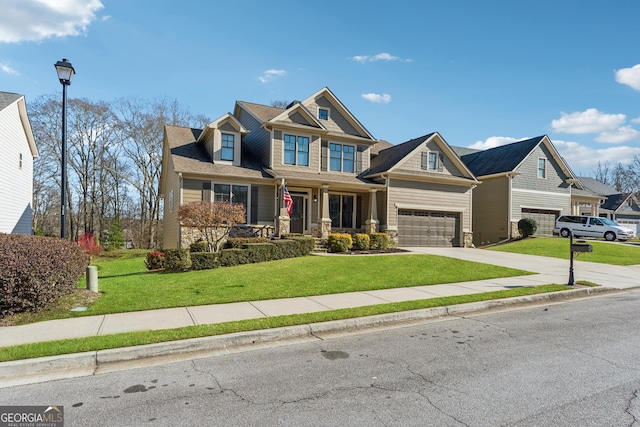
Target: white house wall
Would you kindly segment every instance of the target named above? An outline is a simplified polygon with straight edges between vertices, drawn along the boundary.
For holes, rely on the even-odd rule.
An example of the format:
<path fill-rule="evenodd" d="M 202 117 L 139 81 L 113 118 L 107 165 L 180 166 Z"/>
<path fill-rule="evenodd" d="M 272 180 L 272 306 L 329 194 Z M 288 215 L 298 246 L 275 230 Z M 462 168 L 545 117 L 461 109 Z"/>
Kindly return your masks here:
<path fill-rule="evenodd" d="M 33 183 L 33 159 L 29 145 L 22 122 L 20 118 L 18 105 L 17 101 L 0 111 L 0 142 L 2 153 L 0 160 L 0 233 L 9 233 L 32 234 L 32 205 Z M 20 155 L 22 155 L 22 161 L 20 167 Z"/>

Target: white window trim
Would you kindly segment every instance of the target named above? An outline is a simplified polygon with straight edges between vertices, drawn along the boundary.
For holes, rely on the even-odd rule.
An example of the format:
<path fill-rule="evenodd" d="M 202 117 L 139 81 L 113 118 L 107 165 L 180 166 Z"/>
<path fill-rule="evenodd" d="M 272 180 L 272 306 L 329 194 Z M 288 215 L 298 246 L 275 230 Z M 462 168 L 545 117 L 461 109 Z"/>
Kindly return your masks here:
<path fill-rule="evenodd" d="M 281 161 L 282 165 L 287 166 L 310 167 L 311 163 L 311 147 L 312 139 L 310 134 L 286 133 L 284 130 L 282 133 L 282 148 L 281 153 L 282 159 Z M 293 136 L 296 138 L 295 145 L 294 159 L 294 163 L 285 163 L 285 136 Z M 308 157 L 307 161 L 307 165 L 303 165 L 298 163 L 298 146 L 299 148 L 298 139 L 299 137 L 308 138 L 308 149 L 307 153 Z"/>
<path fill-rule="evenodd" d="M 331 109 L 327 107 L 324 107 L 318 106 L 317 115 L 317 119 L 320 120 L 326 120 L 328 121 L 331 117 Z M 320 118 L 320 110 L 326 110 L 327 112 L 327 119 L 324 119 Z"/>
<path fill-rule="evenodd" d="M 543 157 L 539 157 L 536 166 L 536 174 L 537 178 L 542 179 L 546 179 L 547 177 L 547 169 L 548 163 L 547 159 Z M 540 177 L 539 175 L 540 167 L 540 160 L 542 160 L 544 161 L 544 165 L 543 174 L 545 176 Z"/>
<path fill-rule="evenodd" d="M 357 145 L 347 143 L 337 142 L 328 141 L 328 147 L 327 145 L 328 153 L 328 159 L 327 170 L 330 172 L 356 173 L 357 151 Z M 349 172 L 345 172 L 343 167 L 344 165 L 344 146 L 349 146 L 354 149 L 353 154 L 354 155 L 353 162 L 353 171 Z M 331 169 L 331 146 L 332 144 L 336 145 L 340 145 L 342 147 L 340 151 L 340 170 L 335 170 Z"/>

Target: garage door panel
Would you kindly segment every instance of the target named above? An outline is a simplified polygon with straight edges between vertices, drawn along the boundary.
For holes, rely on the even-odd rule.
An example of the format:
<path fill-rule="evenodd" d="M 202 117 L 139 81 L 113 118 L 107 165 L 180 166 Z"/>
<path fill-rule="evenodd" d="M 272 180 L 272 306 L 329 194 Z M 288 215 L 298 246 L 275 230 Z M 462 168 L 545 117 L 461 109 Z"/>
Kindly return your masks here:
<path fill-rule="evenodd" d="M 460 214 L 453 212 L 437 212 L 417 210 L 408 210 L 404 209 L 398 211 L 398 237 L 400 246 L 460 246 Z"/>
<path fill-rule="evenodd" d="M 561 212 L 547 209 L 521 208 L 521 218 L 531 218 L 535 220 L 537 224 L 537 229 L 535 235 L 552 235 L 556 220 Z"/>

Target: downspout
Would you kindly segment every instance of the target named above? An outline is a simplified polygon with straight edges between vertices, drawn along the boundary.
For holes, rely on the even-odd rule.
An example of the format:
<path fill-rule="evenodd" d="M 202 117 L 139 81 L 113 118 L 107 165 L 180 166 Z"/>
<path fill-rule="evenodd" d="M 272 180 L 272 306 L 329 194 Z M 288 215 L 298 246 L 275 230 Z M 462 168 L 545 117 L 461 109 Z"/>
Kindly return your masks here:
<path fill-rule="evenodd" d="M 512 229 L 512 181 L 515 175 L 509 174 L 507 174 L 508 180 L 508 213 L 507 211 L 508 219 L 508 238 L 511 239 L 513 238 Z"/>
<path fill-rule="evenodd" d="M 182 204 L 183 196 L 183 177 L 182 173 L 178 173 L 179 182 L 178 203 L 178 210 Z M 182 225 L 180 221 L 179 215 L 174 208 L 174 213 L 177 217 L 178 229 L 178 234 L 177 248 L 181 250 L 182 234 Z"/>

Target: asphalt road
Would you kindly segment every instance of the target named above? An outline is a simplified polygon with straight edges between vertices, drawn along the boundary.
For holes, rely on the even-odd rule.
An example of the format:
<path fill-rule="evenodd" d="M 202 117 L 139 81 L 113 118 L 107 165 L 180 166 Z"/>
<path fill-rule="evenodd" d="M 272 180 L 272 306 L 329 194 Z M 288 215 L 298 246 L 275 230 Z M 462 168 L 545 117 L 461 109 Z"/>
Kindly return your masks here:
<path fill-rule="evenodd" d="M 640 426 L 640 289 L 567 302 L 423 322 L 419 325 L 333 337 L 320 341 L 295 344 L 60 381 L 0 389 L 0 405 L 64 405 L 66 426 L 465 426 Z"/>

